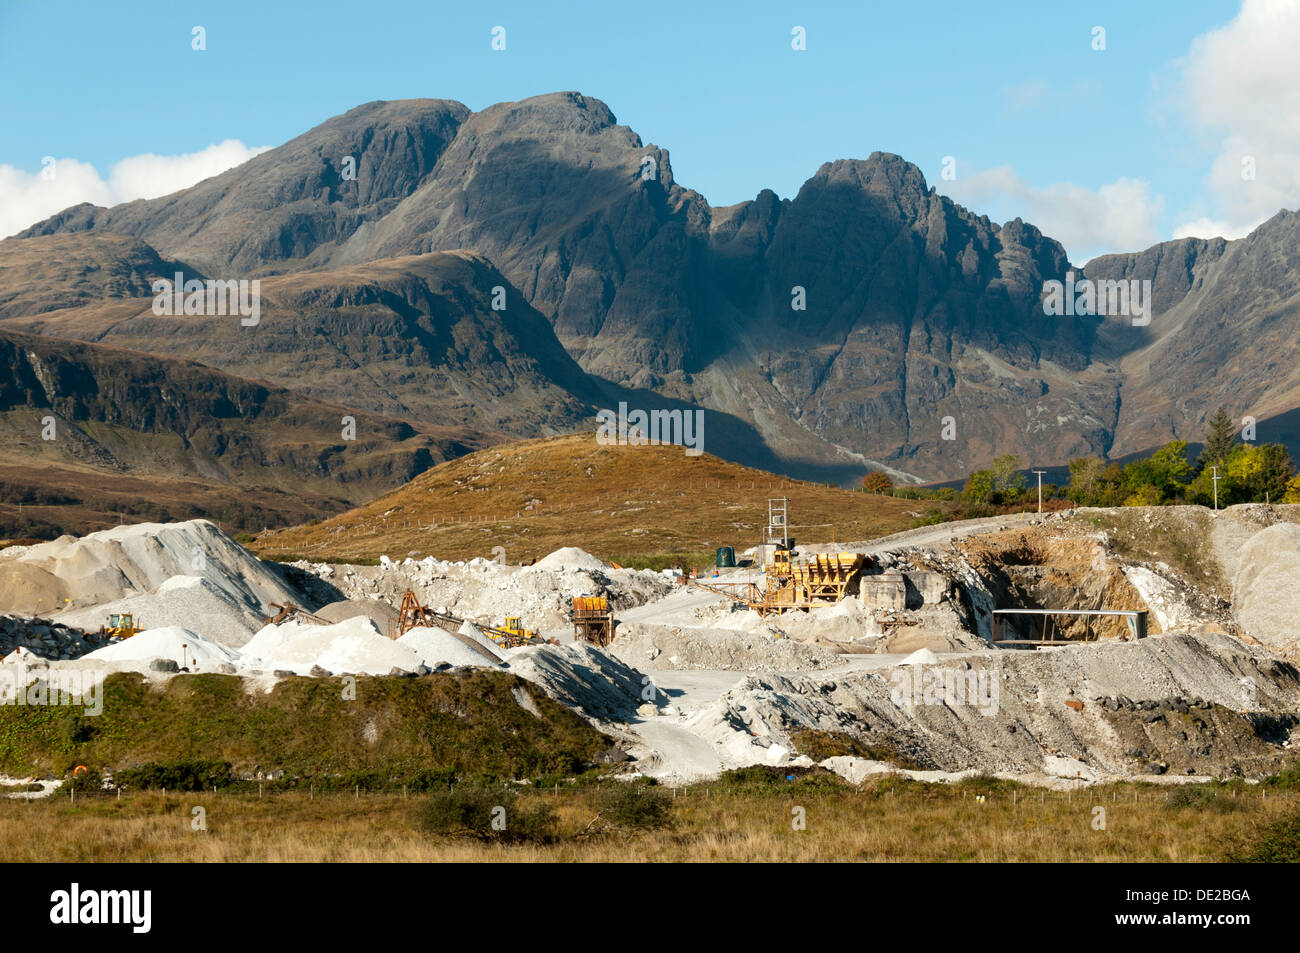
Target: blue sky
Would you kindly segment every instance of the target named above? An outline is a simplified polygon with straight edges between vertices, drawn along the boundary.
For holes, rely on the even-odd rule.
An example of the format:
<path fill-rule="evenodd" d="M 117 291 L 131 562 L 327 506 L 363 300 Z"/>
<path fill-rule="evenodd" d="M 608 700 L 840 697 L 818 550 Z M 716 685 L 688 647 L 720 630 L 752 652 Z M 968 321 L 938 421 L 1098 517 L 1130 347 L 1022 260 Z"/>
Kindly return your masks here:
<path fill-rule="evenodd" d="M 1251 0 L 1252 17 L 1234 0 L 1183 0 L 1177 3 L 975 4 L 952 2 L 809 4 L 758 2 L 727 4 L 492 3 L 450 4 L 374 0 L 364 3 L 140 2 L 125 4 L 0 0 L 0 200 L 10 205 L 0 235 L 48 213 L 37 197 L 44 156 L 107 182 L 99 191 L 69 173 L 60 186 L 69 198 L 120 200 L 146 190 L 147 163 L 109 183 L 115 164 L 130 157 L 193 156 L 230 139 L 225 156 L 242 157 L 236 147 L 274 146 L 363 101 L 412 97 L 451 98 L 478 107 L 567 88 L 598 97 L 647 141 L 670 149 L 676 179 L 720 206 L 751 198 L 766 186 L 789 198 L 823 161 L 891 150 L 919 165 L 932 185 L 1000 221 L 1019 215 L 1061 239 L 1077 263 L 1100 251 L 1133 250 L 1186 232 L 1238 234 L 1293 198 L 1292 142 L 1260 122 L 1239 130 L 1230 92 L 1218 103 L 1220 78 L 1245 98 L 1272 87 L 1291 127 L 1295 118 L 1282 51 L 1268 52 L 1280 30 L 1267 19 L 1284 0 Z M 1232 175 L 1243 147 L 1260 153 L 1260 187 L 1243 196 Z M 807 50 L 791 50 L 791 28 L 806 27 Z M 506 27 L 506 51 L 491 50 L 491 28 Z M 206 51 L 190 49 L 195 24 L 206 28 Z M 956 158 L 956 180 L 941 179 L 943 157 Z M 193 178 L 193 164 L 172 163 L 170 174 Z M 1105 50 L 1093 50 L 1093 27 L 1105 27 Z M 1257 76 L 1257 60 L 1272 55 L 1274 73 Z"/>

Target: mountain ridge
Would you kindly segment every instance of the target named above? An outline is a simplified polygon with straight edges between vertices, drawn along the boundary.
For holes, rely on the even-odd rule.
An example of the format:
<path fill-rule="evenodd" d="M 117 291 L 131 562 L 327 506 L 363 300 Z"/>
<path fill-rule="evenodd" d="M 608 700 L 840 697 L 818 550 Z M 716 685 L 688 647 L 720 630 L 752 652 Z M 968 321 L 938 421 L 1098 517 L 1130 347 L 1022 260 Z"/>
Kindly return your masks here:
<path fill-rule="evenodd" d="M 733 441 L 709 447 L 724 458 L 752 452 L 755 439 L 783 473 L 853 473 L 886 466 L 905 478 L 952 479 L 1006 451 L 1049 465 L 1083 454 L 1122 453 L 1193 433 L 1221 401 L 1238 416 L 1279 417 L 1300 405 L 1300 382 L 1261 357 L 1289 341 L 1299 303 L 1290 292 L 1292 213 L 1283 212 L 1241 241 L 1186 239 L 1073 267 L 1062 245 L 1018 218 L 999 225 L 938 193 L 915 165 L 887 152 L 823 163 L 791 199 L 764 189 L 752 200 L 714 209 L 702 195 L 675 182 L 668 150 L 643 140 L 598 99 L 566 91 L 471 111 L 457 102 L 424 100 L 366 103 L 235 169 L 174 195 L 98 212 L 64 211 L 0 245 L 74 231 L 108 235 L 121 228 L 171 258 L 224 277 L 329 272 L 412 255 L 469 252 L 482 256 L 545 322 L 589 381 L 569 375 L 572 388 L 610 394 L 599 381 L 658 400 L 708 408 L 740 422 Z M 1044 284 L 1071 273 L 1092 278 L 1152 280 L 1155 320 L 1145 328 L 1108 316 L 1047 317 L 1041 306 Z M 1214 333 L 1230 297 L 1257 302 L 1260 313 L 1242 320 L 1265 336 L 1223 344 Z M 324 167 L 346 146 L 361 155 L 355 199 L 336 189 Z M 1245 289 L 1233 274 L 1248 274 L 1262 287 Z M 1287 294 L 1275 299 L 1268 287 L 1281 281 Z"/>

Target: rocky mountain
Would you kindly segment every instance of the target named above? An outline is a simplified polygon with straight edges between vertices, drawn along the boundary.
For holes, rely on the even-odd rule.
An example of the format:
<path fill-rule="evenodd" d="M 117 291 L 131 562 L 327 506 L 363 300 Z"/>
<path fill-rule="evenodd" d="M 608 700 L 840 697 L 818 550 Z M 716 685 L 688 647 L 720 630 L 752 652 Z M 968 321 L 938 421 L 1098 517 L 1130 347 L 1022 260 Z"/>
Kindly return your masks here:
<path fill-rule="evenodd" d="M 83 204 L 68 209 L 20 234 L 21 238 L 59 233 L 93 231 L 133 236 L 214 276 L 226 270 L 238 271 L 240 277 L 315 265 L 317 248 L 343 241 L 358 229 L 385 216 L 430 173 L 470 112 L 464 105 L 439 99 L 367 103 L 328 121 L 281 146 L 191 188 L 158 199 L 129 202 L 110 209 Z"/>
<path fill-rule="evenodd" d="M 183 502 L 199 506 L 243 529 L 283 523 L 278 512 L 304 519 L 336 512 L 404 483 L 432 465 L 482 447 L 502 437 L 461 428 L 423 427 L 307 398 L 298 392 L 225 374 L 197 363 L 107 346 L 0 330 L 0 480 L 5 488 L 0 520 L 13 522 L 15 503 L 61 506 L 88 503 L 107 485 L 99 477 L 106 474 L 148 488 L 145 498 Z M 92 527 L 94 522 L 56 523 L 62 529 Z"/>
<path fill-rule="evenodd" d="M 235 375 L 267 381 L 313 398 L 419 423 L 469 427 L 482 431 L 553 433 L 570 428 L 590 414 L 595 384 L 560 346 L 549 325 L 487 261 L 471 253 L 453 252 L 372 262 L 356 267 L 304 272 L 259 279 L 260 310 L 256 326 L 244 326 L 239 316 L 155 315 L 153 296 L 122 298 L 91 306 L 10 319 L 4 326 L 196 360 Z M 492 309 L 493 288 L 502 288 L 503 310 Z M 8 245 L 18 243 L 0 243 L 0 263 L 5 259 Z"/>
<path fill-rule="evenodd" d="M 260 309 L 256 326 L 245 326 L 237 316 L 155 314 L 153 297 L 101 297 L 92 304 L 41 311 L 4 321 L 3 328 L 55 337 L 90 341 L 200 362 L 233 375 L 269 382 L 305 396 L 435 429 L 468 428 L 477 433 L 522 437 L 592 428 L 597 410 L 621 405 L 706 413 L 706 432 L 735 450 L 735 460 L 771 469 L 781 466 L 751 425 L 733 415 L 610 382 L 584 372 L 560 344 L 547 320 L 485 259 L 469 252 L 444 252 L 259 278 Z M 18 274 L 23 262 L 40 255 L 42 271 L 78 301 L 98 290 L 98 276 L 119 253 L 120 236 L 92 232 L 0 242 L 0 273 Z M 839 475 L 832 471 L 815 474 L 824 480 Z M 184 277 L 194 273 L 176 262 Z"/>
<path fill-rule="evenodd" d="M 180 262 L 163 258 L 147 243 L 124 236 L 104 232 L 100 234 L 59 234 L 25 240 L 0 243 L 0 319 L 84 306 L 106 300 L 149 296 L 153 278 L 182 271 L 201 280 L 203 276 L 197 270 Z"/>
<path fill-rule="evenodd" d="M 1118 322 L 1106 335 L 1128 334 L 1128 346 L 1112 343 L 1124 382 L 1112 453 L 1121 456 L 1175 438 L 1196 441 L 1204 434 L 1203 423 L 1222 405 L 1236 418 L 1255 417 L 1259 441 L 1287 443 L 1295 453 L 1300 443 L 1295 410 L 1300 407 L 1300 370 L 1292 356 L 1300 350 L 1300 214 L 1283 210 L 1243 239 L 1234 241 L 1186 239 L 1164 243 L 1137 254 L 1104 256 L 1089 263 L 1085 273 L 1091 278 L 1122 278 L 1150 282 L 1155 303 L 1152 323 L 1138 336 Z"/>
<path fill-rule="evenodd" d="M 37 225 L 0 248 L 62 237 L 127 235 L 216 279 L 266 276 L 267 317 L 257 336 L 192 322 L 158 322 L 107 286 L 108 300 L 49 313 L 22 288 L 0 295 L 10 326 L 189 357 L 373 412 L 534 436 L 590 424 L 590 411 L 630 395 L 643 406 L 707 407 L 719 422 L 705 437 L 709 453 L 798 475 L 845 480 L 879 465 L 925 479 L 955 478 L 1000 453 L 1017 452 L 1034 464 L 1058 464 L 1077 454 L 1120 454 L 1191 434 L 1219 403 L 1249 403 L 1262 419 L 1300 406 L 1278 358 L 1294 327 L 1292 215 L 1286 213 L 1241 242 L 1187 240 L 1089 263 L 1087 277 L 1153 281 L 1154 321 L 1141 328 L 1119 319 L 1043 313 L 1043 285 L 1075 273 L 1061 245 L 1020 219 L 999 226 L 938 194 L 911 163 L 884 153 L 823 164 L 792 199 L 764 191 L 752 201 L 718 209 L 674 179 L 668 150 L 644 142 L 600 101 L 577 93 L 557 93 L 475 111 L 434 100 L 367 104 L 224 174 L 171 196 L 109 209 L 76 207 Z M 487 303 L 494 287 L 506 287 L 510 310 L 494 313 Z M 1223 334 L 1227 313 L 1235 307 L 1245 333 Z M 356 156 L 356 180 L 343 177 L 346 156 Z"/>

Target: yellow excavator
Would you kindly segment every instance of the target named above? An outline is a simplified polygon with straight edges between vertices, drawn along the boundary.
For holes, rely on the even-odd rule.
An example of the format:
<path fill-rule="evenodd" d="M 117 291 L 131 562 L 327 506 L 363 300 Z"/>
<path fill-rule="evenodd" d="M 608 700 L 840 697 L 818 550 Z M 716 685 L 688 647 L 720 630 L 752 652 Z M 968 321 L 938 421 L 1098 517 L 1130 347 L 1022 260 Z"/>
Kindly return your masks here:
<path fill-rule="evenodd" d="M 133 614 L 127 613 L 113 613 L 108 616 L 108 622 L 107 626 L 101 626 L 99 634 L 119 638 L 128 638 L 143 630 L 135 624 Z"/>

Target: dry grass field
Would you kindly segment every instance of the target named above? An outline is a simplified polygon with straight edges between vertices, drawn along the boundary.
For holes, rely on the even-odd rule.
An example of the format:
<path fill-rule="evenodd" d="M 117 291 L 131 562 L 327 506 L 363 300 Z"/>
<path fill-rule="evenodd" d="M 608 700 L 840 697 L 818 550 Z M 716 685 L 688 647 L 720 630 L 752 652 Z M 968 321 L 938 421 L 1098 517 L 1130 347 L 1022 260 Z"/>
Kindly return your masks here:
<path fill-rule="evenodd" d="M 148 791 L 70 801 L 66 795 L 45 801 L 0 800 L 0 861 L 126 862 L 131 861 L 581 861 L 959 861 L 1210 862 L 1234 859 L 1295 859 L 1300 848 L 1300 792 L 1241 785 L 1216 786 L 1180 793 L 1151 785 L 1120 785 L 1064 794 L 980 779 L 953 785 L 927 785 L 882 778 L 858 787 L 807 779 L 787 787 L 733 785 L 726 777 L 710 785 L 662 793 L 671 799 L 670 826 L 649 830 L 601 825 L 591 788 L 528 795 L 520 801 L 543 802 L 553 809 L 554 827 L 549 841 L 508 844 L 426 833 L 419 820 L 427 795 L 266 793 L 166 793 Z M 207 830 L 195 830 L 195 808 L 202 807 Z M 796 808 L 803 808 L 807 828 L 795 830 Z M 1098 829 L 1099 807 L 1105 809 L 1105 829 Z"/>

